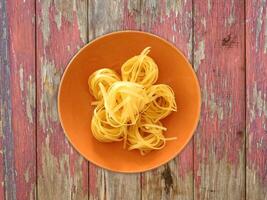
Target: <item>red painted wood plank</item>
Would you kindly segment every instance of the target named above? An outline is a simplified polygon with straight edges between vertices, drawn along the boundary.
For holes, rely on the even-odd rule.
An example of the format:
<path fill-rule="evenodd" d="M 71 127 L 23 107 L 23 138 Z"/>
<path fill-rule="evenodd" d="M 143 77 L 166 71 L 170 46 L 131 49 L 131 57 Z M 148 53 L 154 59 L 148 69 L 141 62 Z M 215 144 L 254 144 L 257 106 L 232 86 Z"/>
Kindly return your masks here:
<path fill-rule="evenodd" d="M 2 125 L 3 123 L 1 119 L 0 136 L 0 166 L 2 166 L 0 172 L 0 199 L 4 199 L 4 194 L 5 196 L 4 192 L 5 188 L 4 187 L 4 157 L 3 153 L 4 149 L 3 144 L 3 130 Z M 2 83 L 1 80 L 0 82 Z M 2 116 L 1 117 L 2 119 Z"/>
<path fill-rule="evenodd" d="M 64 1 L 57 1 L 46 0 L 42 1 L 37 1 L 37 93 L 37 156 L 38 187 L 37 189 L 38 199 L 88 199 L 88 162 L 83 159 L 73 148 L 68 142 L 63 132 L 59 122 L 57 110 L 57 92 L 61 76 L 70 58 L 84 45 L 87 40 L 87 2 L 82 0 Z"/>
<path fill-rule="evenodd" d="M 228 0 L 224 1 L 216 0 L 209 0 L 207 4 L 200 1 L 194 1 L 194 66 L 198 76 L 202 90 L 202 112 L 199 126 L 194 141 L 194 195 L 195 199 L 245 199 L 245 86 L 244 29 L 244 1 L 234 0 Z"/>
<path fill-rule="evenodd" d="M 140 0 L 125 0 L 107 1 L 89 0 L 89 22 L 89 40 L 92 40 L 101 35 L 114 31 L 126 29 L 140 29 Z M 90 163 L 89 175 L 90 174 L 89 181 L 90 179 L 90 199 L 120 199 L 135 200 L 141 198 L 140 174 L 124 174 L 114 173 L 100 168 Z"/>
<path fill-rule="evenodd" d="M 0 137 L 0 166 L 3 166 L 1 167 L 0 176 L 0 199 L 4 199 L 4 188 L 5 190 L 4 185 L 4 161 L 3 150 L 4 152 L 3 143 L 3 136 L 2 132 L 3 133 L 2 129 L 3 131 L 2 127 L 0 127 L 0 135 L 1 133 Z M 3 121 L 2 123 L 1 121 L 1 126 L 2 126 Z"/>
<path fill-rule="evenodd" d="M 6 32 L 7 46 L 6 53 L 6 61 L 3 66 L 6 70 L 2 73 L 3 77 L 1 87 L 4 86 L 4 89 L 1 93 L 1 98 L 3 102 L 1 106 L 1 113 L 3 132 L 3 149 L 4 161 L 2 164 L 5 173 L 4 177 L 5 199 L 35 199 L 36 177 L 35 170 L 36 172 L 35 133 L 35 19 L 34 21 L 35 11 L 34 7 L 35 3 L 33 0 L 25 2 L 15 0 L 13 1 L 7 1 L 2 3 L 1 8 L 6 15 L 6 23 L 4 28 Z M 24 23 L 20 23 L 22 18 Z"/>
<path fill-rule="evenodd" d="M 6 134 L 10 134 L 12 130 L 10 117 L 11 118 L 10 88 L 10 69 L 8 53 L 9 46 L 8 45 L 9 40 L 8 37 L 8 28 L 6 2 L 4 1 L 0 1 L 0 61 L 0 104 L 0 162 L 1 166 L 0 171 L 0 199 L 5 199 L 5 190 L 10 191 L 15 188 L 14 173 L 13 153 L 13 149 L 7 148 L 10 146 L 5 145 L 8 141 L 8 137 L 6 137 Z M 6 196 L 10 199 L 15 197 L 16 193 L 12 192 L 10 193 L 6 192 Z M 11 168 L 10 173 L 7 173 L 7 167 Z M 10 157 L 11 162 L 7 163 Z M 4 179 L 9 176 L 11 178 Z"/>
<path fill-rule="evenodd" d="M 247 110 L 246 114 L 247 136 L 247 172 L 246 170 L 247 178 L 247 199 L 253 199 L 258 200 L 267 199 L 267 121 L 267 4 L 266 0 L 255 0 L 246 2 L 246 70 L 246 74 Z"/>
<path fill-rule="evenodd" d="M 149 0 L 142 3 L 142 30 L 150 32 L 158 35 L 174 44 L 178 48 L 183 51 L 183 52 L 190 61 L 192 57 L 192 2 L 184 0 L 180 1 L 159 1 Z M 191 141 L 182 152 L 178 155 L 176 159 L 161 167 L 155 170 L 148 172 L 142 173 L 142 199 L 193 199 L 193 146 Z"/>
<path fill-rule="evenodd" d="M 35 199 L 36 179 L 36 148 L 35 115 L 35 19 L 34 21 L 35 13 L 35 4 L 34 0 L 24 2 L 17 0 L 7 2 L 9 30 L 9 49 L 11 72 L 11 83 L 12 105 L 12 122 L 14 146 L 14 156 L 16 188 L 16 195 L 17 199 Z M 21 19 L 23 19 L 23 23 L 21 23 Z"/>

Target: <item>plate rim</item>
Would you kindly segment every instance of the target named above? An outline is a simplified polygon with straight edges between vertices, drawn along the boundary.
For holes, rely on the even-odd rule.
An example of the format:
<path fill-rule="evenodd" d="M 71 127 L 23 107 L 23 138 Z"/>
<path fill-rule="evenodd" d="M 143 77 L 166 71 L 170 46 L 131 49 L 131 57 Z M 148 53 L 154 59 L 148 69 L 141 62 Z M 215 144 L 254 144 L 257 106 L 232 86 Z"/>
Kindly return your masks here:
<path fill-rule="evenodd" d="M 101 168 L 109 171 L 118 173 L 131 174 L 144 172 L 152 170 L 157 168 L 167 163 L 177 157 L 179 153 L 181 153 L 189 143 L 193 136 L 196 131 L 198 124 L 200 120 L 201 112 L 201 90 L 198 78 L 194 69 L 192 65 L 182 51 L 179 49 L 172 43 L 164 39 L 157 35 L 147 32 L 135 30 L 122 30 L 120 31 L 116 31 L 104 34 L 92 40 L 86 44 L 75 53 L 72 57 L 67 64 L 61 77 L 59 87 L 58 85 L 57 104 L 57 110 L 61 127 L 63 131 L 65 136 L 74 149 L 76 151 L 86 160 L 91 163 Z M 62 87 L 62 83 L 69 68 L 71 64 L 78 55 L 85 49 L 92 44 L 106 37 L 119 34 L 123 34 L 125 33 L 129 33 L 142 34 L 150 36 L 160 40 L 168 45 L 177 52 L 181 55 L 188 65 L 193 75 L 195 81 L 196 81 L 198 97 L 199 101 L 197 102 L 198 106 L 197 107 L 197 111 L 198 115 L 194 122 L 194 126 L 192 128 L 190 135 L 178 151 L 175 151 L 174 155 L 155 165 L 151 167 L 143 169 L 140 168 L 136 170 L 125 170 L 115 169 L 102 165 L 97 162 L 91 160 L 85 156 L 85 154 L 80 151 L 72 141 L 69 136 L 64 127 L 62 118 L 61 114 L 60 97 Z"/>

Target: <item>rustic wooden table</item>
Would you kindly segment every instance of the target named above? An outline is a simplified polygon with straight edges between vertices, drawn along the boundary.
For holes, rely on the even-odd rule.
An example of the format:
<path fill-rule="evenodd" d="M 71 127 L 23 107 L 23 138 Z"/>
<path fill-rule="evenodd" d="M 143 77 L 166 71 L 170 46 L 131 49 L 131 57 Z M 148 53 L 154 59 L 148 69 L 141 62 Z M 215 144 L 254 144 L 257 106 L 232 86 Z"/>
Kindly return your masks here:
<path fill-rule="evenodd" d="M 41 200 L 94 199 L 116 199 L 136 200 L 179 199 L 183 200 L 200 199 L 236 200 L 240 199 L 257 200 L 267 199 L 267 4 L 266 0 L 167 0 L 49 0 L 0 0 L 0 95 L 1 99 L 0 110 L 0 199 L 37 199 Z M 155 170 L 143 173 L 127 175 L 109 172 L 90 164 L 79 155 L 68 142 L 62 131 L 57 114 L 57 92 L 61 76 L 68 61 L 84 44 L 105 33 L 126 29 L 141 30 L 156 34 L 170 41 L 183 51 L 193 65 L 199 79 L 202 91 L 202 113 L 198 128 L 193 138 L 184 151 L 169 163 Z"/>

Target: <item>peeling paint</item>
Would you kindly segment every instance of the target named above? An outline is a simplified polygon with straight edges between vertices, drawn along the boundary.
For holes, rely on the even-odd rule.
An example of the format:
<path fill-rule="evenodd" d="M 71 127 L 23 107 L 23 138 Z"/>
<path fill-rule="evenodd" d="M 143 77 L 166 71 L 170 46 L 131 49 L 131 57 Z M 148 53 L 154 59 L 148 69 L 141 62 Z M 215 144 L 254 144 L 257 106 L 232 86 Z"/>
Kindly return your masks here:
<path fill-rule="evenodd" d="M 229 103 L 228 101 L 229 105 L 229 110 L 231 114 L 232 112 L 232 100 L 230 99 Z"/>
<path fill-rule="evenodd" d="M 208 95 L 207 80 L 207 75 L 205 72 L 204 77 L 204 81 L 203 79 L 204 84 L 202 88 L 202 100 L 207 107 L 208 99 Z"/>
<path fill-rule="evenodd" d="M 26 182 L 27 183 L 28 183 L 30 178 L 29 175 L 29 171 L 30 167 L 28 167 L 25 172 L 24 174 L 24 178 Z"/>
<path fill-rule="evenodd" d="M 24 86 L 23 73 L 23 68 L 22 64 L 20 64 L 19 69 L 19 76 L 20 90 L 23 91 L 24 90 Z"/>
<path fill-rule="evenodd" d="M 90 191 L 90 199 L 94 200 L 103 199 L 119 199 L 136 200 L 140 193 L 140 182 L 139 175 L 133 174 L 123 174 L 123 175 L 105 170 L 103 170 L 93 165 L 90 165 L 90 170 L 89 168 L 90 173 L 89 175 L 90 187 L 89 185 Z M 119 185 L 121 187 L 116 187 Z"/>
<path fill-rule="evenodd" d="M 33 123 L 33 115 L 35 107 L 35 87 L 36 87 L 31 75 L 29 75 L 29 79 L 26 83 L 27 90 L 26 99 L 26 113 L 30 123 Z"/>
<path fill-rule="evenodd" d="M 68 22 L 73 22 L 73 13 L 74 15 L 73 11 L 76 11 L 76 0 L 72 1 L 59 0 L 55 0 L 55 6 L 57 10 L 61 13 L 62 13 L 62 16 L 66 18 Z"/>
<path fill-rule="evenodd" d="M 80 36 L 82 40 L 83 44 L 84 43 L 88 42 L 87 35 L 87 23 L 88 25 L 87 18 L 87 5 L 85 5 L 79 1 L 76 1 L 75 8 L 74 10 L 76 11 L 78 22 L 78 28 L 80 32 Z"/>
<path fill-rule="evenodd" d="M 230 14 L 227 20 L 228 24 L 229 26 L 230 24 L 230 26 L 234 24 L 235 20 L 235 15 L 234 10 L 235 12 L 234 5 L 234 0 L 231 0 Z"/>
<path fill-rule="evenodd" d="M 187 56 L 190 56 L 191 61 L 192 59 L 192 54 L 191 54 L 193 49 L 193 45 L 192 44 L 193 40 L 192 31 L 190 31 L 189 34 L 190 34 L 189 37 L 187 44 Z"/>
<path fill-rule="evenodd" d="M 59 29 L 60 31 L 61 25 L 62 18 L 61 20 L 62 16 L 62 13 L 58 11 L 55 16 L 55 20 L 57 27 L 58 31 Z"/>
<path fill-rule="evenodd" d="M 256 196 L 259 199 L 267 199 L 267 194 L 266 185 L 262 182 L 260 177 L 257 174 L 257 170 L 253 168 L 257 168 L 255 167 L 251 167 L 251 168 L 247 166 L 246 169 L 246 176 L 249 181 L 246 188 L 246 195 L 247 199 L 255 199 Z"/>
<path fill-rule="evenodd" d="M 70 149 L 70 153 L 71 155 L 75 152 L 73 152 L 73 148 Z"/>
<path fill-rule="evenodd" d="M 75 2 L 71 1 L 58 0 L 54 0 L 54 2 L 56 10 L 55 21 L 57 25 L 57 27 L 60 31 L 62 21 L 62 17 L 68 21 L 68 22 L 72 23 L 73 21 L 73 10 Z"/>
<path fill-rule="evenodd" d="M 175 13 L 175 16 L 181 15 L 183 10 L 183 1 L 181 0 L 177 1 L 167 1 L 166 4 L 166 14 L 169 18 L 172 11 L 173 12 Z M 159 8 L 162 6 L 158 5 L 158 9 Z"/>
<path fill-rule="evenodd" d="M 62 21 L 63 19 L 70 23 L 74 23 L 74 16 L 78 16 L 77 17 L 78 28 L 80 32 L 80 36 L 83 43 L 87 42 L 86 34 L 87 30 L 87 25 L 86 27 L 87 21 L 87 11 L 86 13 L 87 8 L 84 4 L 86 3 L 84 2 L 79 1 L 73 0 L 75 1 L 54 0 L 54 5 L 55 11 L 54 20 L 56 24 L 58 30 L 60 30 L 62 25 Z M 50 26 L 50 19 L 49 17 L 50 9 L 52 2 L 51 0 L 47 0 L 42 2 L 41 18 L 39 22 L 41 23 L 43 38 L 45 46 L 47 45 L 51 33 Z"/>
<path fill-rule="evenodd" d="M 266 8 L 265 22 L 265 26 L 264 41 L 264 54 L 266 54 L 267 52 L 267 10 Z"/>
<path fill-rule="evenodd" d="M 140 27 L 141 17 L 141 1 L 121 1 L 124 3 L 123 10 L 123 19 L 127 22 L 122 24 L 120 25 L 126 25 L 126 27 Z"/>
<path fill-rule="evenodd" d="M 42 31 L 45 47 L 48 42 L 50 35 L 50 27 L 49 16 L 49 12 L 51 1 L 52 0 L 45 0 L 47 1 L 42 1 L 42 5 L 41 8 L 42 6 L 41 15 L 42 15 L 40 20 Z"/>
<path fill-rule="evenodd" d="M 214 118 L 215 114 L 216 112 L 219 120 L 223 120 L 224 112 L 223 106 L 218 104 L 215 100 L 215 96 L 214 93 L 211 93 L 210 96 L 210 98 L 208 102 L 208 105 L 211 112 L 211 118 Z"/>
<path fill-rule="evenodd" d="M 35 182 L 31 184 L 31 189 L 30 196 L 30 200 L 34 200 L 37 199 L 36 196 L 36 189 Z"/>
<path fill-rule="evenodd" d="M 264 123 L 263 126 L 264 131 L 267 133 L 267 123 Z"/>
<path fill-rule="evenodd" d="M 257 12 L 256 23 L 256 52 L 258 52 L 260 44 L 259 43 L 260 39 L 259 36 L 260 38 L 260 33 L 262 28 L 263 20 L 263 10 L 266 3 L 266 0 L 263 0 Z"/>
<path fill-rule="evenodd" d="M 197 188 L 195 190 L 195 199 L 243 199 L 243 194 L 240 194 L 240 191 L 244 191 L 243 188 L 245 179 L 244 172 L 244 151 L 241 151 L 238 156 L 238 163 L 240 164 L 235 164 L 236 169 L 232 164 L 228 162 L 226 157 L 219 159 L 216 156 L 215 151 L 207 150 L 208 154 L 207 157 L 209 158 L 207 162 L 201 162 L 199 167 L 195 173 L 197 178 L 195 182 Z M 198 158 L 204 161 L 204 158 Z M 203 151 L 198 150 L 199 153 Z M 201 197 L 197 196 L 201 194 Z"/>
<path fill-rule="evenodd" d="M 137 11 L 140 12 L 140 10 L 137 10 L 135 9 L 140 7 L 139 3 L 141 2 L 137 1 L 127 1 L 127 8 L 129 12 L 133 12 Z"/>
<path fill-rule="evenodd" d="M 121 9 L 121 5 L 120 1 L 95 1 L 94 5 L 94 9 L 90 9 L 89 12 L 89 30 L 91 29 L 90 28 L 95 31 L 89 31 L 89 40 L 91 40 L 98 36 L 102 35 L 108 31 L 114 31 L 121 28 L 121 22 L 123 14 L 123 9 Z"/>
<path fill-rule="evenodd" d="M 261 148 L 263 145 L 263 137 L 262 137 L 258 140 L 260 141 L 257 141 L 256 145 L 257 149 Z"/>
<path fill-rule="evenodd" d="M 214 116 L 215 111 L 216 113 L 217 106 L 215 101 L 215 97 L 214 93 L 211 93 L 210 96 L 209 107 L 211 112 L 211 116 L 213 119 Z"/>
<path fill-rule="evenodd" d="M 202 60 L 205 59 L 205 41 L 203 40 L 201 40 L 198 45 L 198 47 L 195 52 L 194 55 L 195 53 L 195 60 L 194 65 L 195 71 L 198 71 L 200 65 Z"/>
<path fill-rule="evenodd" d="M 267 117 L 267 102 L 266 93 L 263 92 L 257 88 L 257 84 L 254 84 L 253 90 L 252 93 L 252 107 L 254 108 L 250 109 L 250 110 L 252 118 L 255 119 L 255 115 L 256 109 L 258 114 L 260 116 L 265 115 L 263 116 Z"/>
<path fill-rule="evenodd" d="M 87 192 L 84 193 L 82 183 L 83 178 L 81 167 L 82 161 L 82 157 L 75 161 L 75 173 L 76 171 L 74 178 L 70 173 L 71 169 L 70 168 L 70 160 L 69 155 L 65 154 L 55 157 L 51 151 L 49 146 L 50 146 L 49 134 L 46 138 L 41 150 L 42 154 L 41 172 L 38 178 L 38 195 L 39 199 L 87 199 Z"/>
<path fill-rule="evenodd" d="M 2 139 L 4 135 L 3 134 L 3 122 L 4 124 L 3 119 L 2 121 L 4 114 L 3 116 L 3 111 L 5 110 L 1 109 L 0 110 L 0 139 Z"/>
<path fill-rule="evenodd" d="M 222 121 L 223 119 L 224 114 L 223 109 L 223 107 L 218 107 L 217 111 L 218 115 L 218 119 Z"/>
<path fill-rule="evenodd" d="M 177 32 L 176 25 L 177 24 L 173 24 L 172 26 L 172 30 L 175 32 Z M 180 33 L 180 29 L 178 29 L 179 34 Z"/>
<path fill-rule="evenodd" d="M 206 20 L 207 19 L 203 18 L 201 20 L 202 26 L 203 24 L 205 31 L 206 29 Z"/>
<path fill-rule="evenodd" d="M 211 10 L 211 5 L 212 7 L 211 3 L 211 0 L 208 0 L 208 14 L 209 14 Z"/>
<path fill-rule="evenodd" d="M 172 42 L 175 43 L 176 42 L 176 38 L 173 34 L 172 38 Z"/>
<path fill-rule="evenodd" d="M 130 174 L 118 175 L 117 173 L 109 172 L 105 170 L 97 170 L 96 178 L 94 183 L 90 182 L 93 184 L 96 184 L 95 189 L 99 189 L 98 191 L 94 193 L 94 198 L 92 199 L 119 199 L 136 200 L 139 195 L 139 191 L 140 187 L 139 182 L 139 176 L 136 176 L 136 174 Z M 121 187 L 116 187 L 119 185 Z M 132 192 L 127 192 L 130 191 Z"/>
<path fill-rule="evenodd" d="M 52 61 L 50 61 L 44 58 L 41 58 L 41 101 L 40 118 L 40 122 L 43 129 L 45 130 L 46 127 L 52 127 L 48 125 L 51 119 L 52 122 L 57 122 L 58 120 L 57 105 L 57 94 L 58 86 L 60 82 L 61 72 L 62 69 L 57 69 Z"/>

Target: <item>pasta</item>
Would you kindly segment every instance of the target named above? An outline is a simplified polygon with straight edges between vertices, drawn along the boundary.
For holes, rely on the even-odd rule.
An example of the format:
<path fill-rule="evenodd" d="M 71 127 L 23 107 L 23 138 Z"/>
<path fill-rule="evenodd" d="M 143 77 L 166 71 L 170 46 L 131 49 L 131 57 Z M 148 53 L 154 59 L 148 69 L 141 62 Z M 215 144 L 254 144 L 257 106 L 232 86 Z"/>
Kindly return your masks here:
<path fill-rule="evenodd" d="M 174 93 L 172 89 L 167 85 L 163 84 L 158 84 L 160 85 L 154 85 L 147 89 L 148 98 L 150 99 L 150 103 L 148 105 L 146 110 L 144 111 L 145 115 L 150 116 L 151 119 L 155 122 L 157 122 L 162 119 L 168 116 L 172 111 L 176 111 L 177 110 L 176 101 L 175 103 Z"/>
<path fill-rule="evenodd" d="M 122 65 L 121 70 L 122 80 L 127 81 L 138 83 L 144 86 L 144 87 L 148 87 L 155 83 L 157 81 L 158 77 L 158 67 L 157 65 L 151 57 L 147 56 L 147 55 L 150 51 L 150 47 L 147 47 L 142 51 L 140 55 L 136 56 L 133 57 L 128 60 Z"/>
<path fill-rule="evenodd" d="M 120 141 L 123 139 L 124 133 L 122 128 L 112 127 L 107 121 L 106 116 L 106 112 L 103 106 L 97 106 L 94 111 L 94 114 L 92 119 L 91 128 L 93 135 L 96 139 L 102 142 L 107 142 Z"/>
<path fill-rule="evenodd" d="M 97 100 L 101 100 L 102 98 L 102 94 L 100 91 L 100 83 L 103 85 L 106 90 L 115 82 L 120 80 L 120 79 L 116 72 L 112 70 L 107 68 L 103 68 L 94 72 L 89 78 L 88 81 L 89 89 L 91 93 Z"/>
<path fill-rule="evenodd" d="M 114 142 L 123 141 L 123 147 L 129 150 L 138 149 L 143 156 L 153 150 L 158 150 L 163 148 L 168 140 L 173 140 L 177 137 L 166 138 L 163 132 L 167 130 L 160 121 L 162 119 L 168 116 L 172 112 L 177 110 L 174 93 L 172 89 L 168 85 L 162 84 L 152 85 L 158 80 L 158 67 L 152 58 L 147 55 L 151 47 L 147 47 L 138 55 L 131 58 L 124 63 L 121 68 L 122 81 L 116 72 L 110 69 L 105 68 L 97 70 L 89 77 L 88 82 L 90 93 L 97 99 L 92 104 L 95 108 L 91 123 L 91 128 L 93 136 L 100 142 Z"/>
<path fill-rule="evenodd" d="M 108 122 L 115 127 L 120 127 L 124 125 L 131 125 L 136 124 L 139 117 L 139 114 L 143 109 L 148 102 L 149 101 L 146 94 L 145 89 L 144 91 L 143 86 L 135 83 L 119 81 L 111 85 L 109 89 L 107 94 L 104 94 L 104 104 L 106 109 L 107 117 Z"/>
<path fill-rule="evenodd" d="M 141 121 L 134 126 L 130 126 L 128 131 L 129 131 L 127 139 L 129 147 L 128 149 L 130 150 L 137 149 L 140 151 L 141 155 L 144 155 L 152 150 L 158 150 L 164 147 L 166 143 L 167 140 L 172 140 L 177 138 L 165 138 L 162 132 L 168 130 L 164 127 L 163 127 L 162 123 L 158 121 L 156 124 L 150 119 L 146 116 L 145 116 L 143 117 L 142 117 Z"/>

